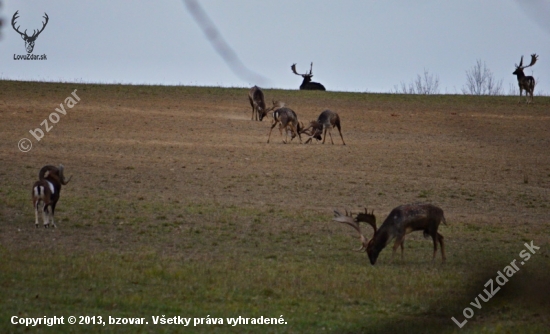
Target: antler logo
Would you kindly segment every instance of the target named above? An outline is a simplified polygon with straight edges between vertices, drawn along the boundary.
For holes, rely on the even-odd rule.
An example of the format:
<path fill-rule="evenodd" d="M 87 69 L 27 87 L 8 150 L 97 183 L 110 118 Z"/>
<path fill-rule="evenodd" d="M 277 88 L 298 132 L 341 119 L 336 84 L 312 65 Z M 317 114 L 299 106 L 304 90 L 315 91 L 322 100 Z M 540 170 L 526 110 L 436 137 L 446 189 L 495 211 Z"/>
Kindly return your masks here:
<path fill-rule="evenodd" d="M 30 36 L 27 35 L 27 31 L 26 29 L 24 33 L 19 30 L 20 26 L 14 26 L 16 25 L 16 21 L 19 17 L 18 15 L 18 11 L 16 11 L 13 16 L 11 23 L 14 30 L 21 35 L 22 38 L 25 42 L 25 47 L 28 54 L 32 54 L 34 47 L 36 38 L 37 38 L 47 25 L 49 18 L 47 14 L 45 12 L 43 17 L 45 20 L 45 22 L 42 22 L 43 26 L 40 30 L 33 30 L 33 34 Z"/>

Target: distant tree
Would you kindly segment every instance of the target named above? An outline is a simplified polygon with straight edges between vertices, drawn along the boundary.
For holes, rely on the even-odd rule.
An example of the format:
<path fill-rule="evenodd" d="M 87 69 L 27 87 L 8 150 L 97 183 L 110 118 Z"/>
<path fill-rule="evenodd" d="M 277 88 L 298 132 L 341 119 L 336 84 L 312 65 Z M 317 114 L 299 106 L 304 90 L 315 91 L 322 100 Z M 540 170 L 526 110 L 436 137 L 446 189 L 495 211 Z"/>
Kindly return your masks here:
<path fill-rule="evenodd" d="M 485 63 L 478 59 L 475 64 L 471 69 L 466 71 L 467 80 L 466 84 L 462 89 L 463 94 L 468 95 L 503 95 L 504 93 L 502 85 L 502 79 L 499 81 L 496 80 L 492 71 L 487 67 Z"/>
<path fill-rule="evenodd" d="M 424 69 L 423 77 L 419 73 L 416 79 L 409 83 L 408 85 L 403 82 L 401 82 L 400 86 L 395 85 L 393 92 L 399 94 L 415 94 L 424 95 L 439 94 L 439 77 L 435 75 L 430 74 L 428 70 Z"/>

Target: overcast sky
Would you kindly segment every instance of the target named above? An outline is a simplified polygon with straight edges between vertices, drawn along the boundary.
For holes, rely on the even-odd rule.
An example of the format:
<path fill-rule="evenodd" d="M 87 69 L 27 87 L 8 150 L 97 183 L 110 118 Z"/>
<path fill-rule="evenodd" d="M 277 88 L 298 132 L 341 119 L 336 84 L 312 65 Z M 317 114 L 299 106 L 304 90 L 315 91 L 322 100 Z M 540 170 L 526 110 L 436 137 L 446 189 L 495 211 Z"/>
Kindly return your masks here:
<path fill-rule="evenodd" d="M 265 87 L 297 89 L 302 79 L 291 72 L 290 67 L 295 62 L 299 72 L 306 72 L 313 61 L 313 80 L 323 83 L 329 91 L 388 92 L 401 83 L 409 83 L 426 70 L 440 78 L 440 93 L 459 93 L 466 82 L 466 70 L 471 69 L 480 58 L 499 80 L 503 79 L 505 93 L 518 84 L 512 73 L 522 54 L 529 60 L 531 52 L 540 54 L 539 62 L 524 72 L 537 78 L 536 92 L 550 94 L 550 0 L 504 0 L 400 1 L 342 0 L 338 1 L 302 0 L 209 0 L 198 1 L 245 66 L 267 80 L 234 73 L 212 46 L 182 0 L 148 1 L 99 0 L 95 1 L 44 0 L 38 1 L 5 1 L 0 10 L 5 22 L 0 43 L 0 78 L 22 80 L 71 81 L 85 82 L 248 87 L 255 84 Z M 47 26 L 37 39 L 33 55 L 47 55 L 47 60 L 14 60 L 14 55 L 26 55 L 24 42 L 11 26 L 11 19 L 16 10 L 20 10 L 17 24 L 30 35 L 33 29 L 39 29 L 45 12 L 50 17 Z"/>

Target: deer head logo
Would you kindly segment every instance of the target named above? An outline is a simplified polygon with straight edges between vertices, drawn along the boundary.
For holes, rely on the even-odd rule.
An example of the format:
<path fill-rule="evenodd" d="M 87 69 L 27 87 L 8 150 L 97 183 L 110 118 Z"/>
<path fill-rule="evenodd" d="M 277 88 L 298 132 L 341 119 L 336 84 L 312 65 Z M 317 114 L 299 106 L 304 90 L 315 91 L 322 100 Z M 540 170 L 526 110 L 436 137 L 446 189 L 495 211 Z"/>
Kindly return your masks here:
<path fill-rule="evenodd" d="M 33 51 L 36 38 L 37 38 L 44 29 L 48 22 L 49 18 L 47 14 L 45 12 L 43 17 L 45 20 L 45 22 L 42 22 L 43 26 L 40 30 L 33 30 L 33 34 L 30 36 L 27 35 L 27 30 L 24 32 L 19 31 L 19 27 L 18 25 L 16 29 L 16 21 L 19 17 L 18 15 L 18 11 L 16 11 L 13 16 L 11 23 L 14 30 L 21 35 L 22 38 L 25 42 L 25 47 L 27 51 L 28 54 L 31 54 Z"/>

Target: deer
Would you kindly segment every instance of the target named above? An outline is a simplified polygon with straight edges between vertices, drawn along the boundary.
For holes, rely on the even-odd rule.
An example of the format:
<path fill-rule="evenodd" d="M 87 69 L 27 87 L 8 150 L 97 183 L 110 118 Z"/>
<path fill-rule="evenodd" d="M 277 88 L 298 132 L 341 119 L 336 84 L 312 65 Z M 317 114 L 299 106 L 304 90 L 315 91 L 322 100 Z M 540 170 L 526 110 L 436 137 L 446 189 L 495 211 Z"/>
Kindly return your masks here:
<path fill-rule="evenodd" d="M 518 84 L 520 92 L 520 99 L 518 103 L 521 103 L 521 99 L 523 90 L 527 91 L 526 92 L 526 103 L 529 103 L 528 95 L 532 96 L 531 97 L 531 104 L 533 101 L 533 96 L 535 85 L 535 79 L 531 76 L 526 76 L 523 71 L 526 68 L 533 66 L 536 62 L 538 58 L 538 55 L 532 53 L 531 58 L 531 63 L 527 66 L 523 66 L 523 55 L 521 58 L 519 66 L 515 63 L 516 69 L 512 74 L 517 76 Z"/>
<path fill-rule="evenodd" d="M 21 35 L 22 38 L 25 42 L 25 46 L 28 54 L 32 53 L 34 48 L 36 38 L 37 38 L 44 29 L 48 23 L 49 19 L 48 15 L 45 12 L 43 17 L 45 20 L 45 22 L 42 22 L 43 25 L 41 29 L 37 30 L 33 30 L 33 35 L 29 36 L 27 34 L 27 30 L 25 30 L 25 32 L 18 31 L 20 26 L 15 27 L 16 23 L 16 20 L 20 17 L 16 15 L 18 15 L 18 11 L 16 11 L 13 16 L 12 19 L 11 23 L 14 30 Z"/>
<path fill-rule="evenodd" d="M 367 252 L 371 265 L 375 265 L 380 252 L 394 239 L 393 250 L 393 256 L 399 246 L 401 249 L 401 257 L 403 261 L 404 245 L 405 235 L 415 231 L 423 231 L 424 237 L 432 237 L 434 248 L 432 262 L 435 261 L 437 250 L 437 242 L 441 247 L 442 261 L 445 262 L 444 237 L 438 233 L 438 227 L 441 222 L 446 223 L 445 217 L 442 209 L 432 204 L 408 204 L 399 206 L 393 209 L 378 230 L 376 226 L 376 218 L 374 214 L 374 209 L 370 214 L 365 207 L 365 213 L 361 213 L 354 217 L 351 213 L 343 215 L 339 211 L 334 211 L 335 216 L 334 221 L 346 224 L 352 227 L 359 233 L 362 246 L 357 251 L 365 250 Z M 373 227 L 374 231 L 373 237 L 369 240 L 365 238 L 360 229 L 359 222 L 365 222 Z"/>
<path fill-rule="evenodd" d="M 250 104 L 252 108 L 252 116 L 251 120 L 257 120 L 262 121 L 267 114 L 266 104 L 263 91 L 257 86 L 253 86 L 249 91 L 248 96 Z"/>
<path fill-rule="evenodd" d="M 343 145 L 346 145 L 341 132 L 341 126 L 340 119 L 339 115 L 335 112 L 327 109 L 320 114 L 317 120 L 311 121 L 309 127 L 302 130 L 302 133 L 307 133 L 310 137 L 305 143 L 311 142 L 313 138 L 319 141 L 321 140 L 321 135 L 323 132 L 322 144 L 326 143 L 325 142 L 327 131 L 331 139 L 331 143 L 334 145 L 333 138 L 332 140 L 331 130 L 335 127 L 337 128 L 342 139 Z"/>
<path fill-rule="evenodd" d="M 313 63 L 311 63 L 310 69 L 309 73 L 299 74 L 296 69 L 296 63 L 291 66 L 291 68 L 292 72 L 297 75 L 299 75 L 303 77 L 303 81 L 301 85 L 300 86 L 300 90 L 317 90 L 326 91 L 325 87 L 321 84 L 316 82 L 312 82 L 311 79 L 313 77 L 312 70 Z"/>
<path fill-rule="evenodd" d="M 72 175 L 67 181 L 63 175 L 64 167 L 61 163 L 58 167 L 50 165 L 43 166 L 39 172 L 39 180 L 34 183 L 31 194 L 33 205 L 35 212 L 35 227 L 38 228 L 39 222 L 39 207 L 42 203 L 43 219 L 44 228 L 49 228 L 50 221 L 54 228 L 57 227 L 54 220 L 54 214 L 56 205 L 60 197 L 61 186 L 69 183 L 72 178 Z"/>
<path fill-rule="evenodd" d="M 286 137 L 289 131 L 291 132 L 291 142 L 297 135 L 302 143 L 301 135 L 301 131 L 303 127 L 303 124 L 298 122 L 298 118 L 295 112 L 291 109 L 286 107 L 282 104 L 279 103 L 280 107 L 275 110 L 272 114 L 273 118 L 272 125 L 269 134 L 267 143 L 269 143 L 271 133 L 274 127 L 279 123 L 279 130 L 282 137 L 282 130 L 285 129 L 285 140 L 283 141 L 286 145 Z M 277 102 L 273 100 L 273 105 L 275 106 Z"/>

